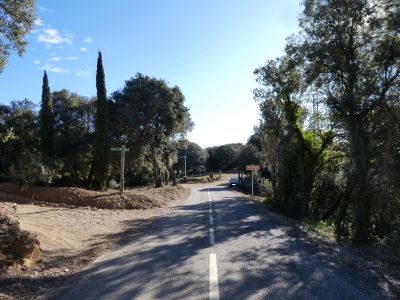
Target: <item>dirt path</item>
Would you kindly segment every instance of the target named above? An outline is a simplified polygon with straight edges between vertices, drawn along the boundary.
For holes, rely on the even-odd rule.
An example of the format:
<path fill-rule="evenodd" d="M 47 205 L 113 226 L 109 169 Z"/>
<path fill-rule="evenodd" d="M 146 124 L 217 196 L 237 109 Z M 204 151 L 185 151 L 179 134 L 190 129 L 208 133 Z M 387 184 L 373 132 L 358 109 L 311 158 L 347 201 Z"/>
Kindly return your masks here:
<path fill-rule="evenodd" d="M 42 294 L 57 281 L 62 279 L 81 269 L 96 257 L 114 245 L 115 238 L 119 233 L 127 230 L 125 223 L 136 224 L 129 230 L 140 232 L 141 228 L 145 227 L 149 219 L 167 214 L 171 211 L 171 205 L 175 204 L 182 200 L 174 200 L 164 207 L 144 210 L 112 210 L 89 208 L 79 208 L 24 204 L 18 204 L 17 213 L 21 228 L 37 234 L 43 252 L 40 261 L 32 268 L 26 271 L 22 266 L 17 266 L 7 274 L 0 274 L 0 299 L 32 299 Z"/>
<path fill-rule="evenodd" d="M 21 228 L 37 234 L 44 254 L 43 260 L 46 264 L 51 263 L 53 259 L 58 259 L 60 255 L 67 256 L 73 256 L 81 254 L 90 249 L 97 250 L 108 248 L 113 242 L 106 237 L 123 229 L 122 223 L 127 220 L 136 220 L 145 219 L 157 215 L 161 215 L 167 212 L 168 208 L 147 210 L 95 210 L 84 208 L 70 208 L 40 207 L 32 205 L 18 205 L 17 214 L 21 224 Z"/>

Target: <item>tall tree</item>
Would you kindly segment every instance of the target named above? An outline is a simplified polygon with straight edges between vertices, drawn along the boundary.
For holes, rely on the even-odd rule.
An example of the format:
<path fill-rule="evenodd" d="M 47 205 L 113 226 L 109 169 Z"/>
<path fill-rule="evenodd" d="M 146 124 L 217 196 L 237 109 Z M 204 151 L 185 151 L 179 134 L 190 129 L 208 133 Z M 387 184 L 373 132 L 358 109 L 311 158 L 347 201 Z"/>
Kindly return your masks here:
<path fill-rule="evenodd" d="M 60 174 L 56 184 L 67 185 L 82 185 L 87 182 L 87 179 L 92 162 L 93 157 L 94 127 L 94 118 L 95 110 L 94 101 L 64 89 L 60 91 L 56 91 L 52 93 L 52 97 L 54 109 L 55 123 L 55 157 L 58 163 L 57 168 Z"/>
<path fill-rule="evenodd" d="M 353 236 L 356 243 L 364 243 L 369 241 L 373 226 L 372 215 L 374 205 L 372 180 L 374 156 L 372 150 L 372 140 L 369 130 L 372 115 L 386 106 L 391 95 L 397 94 L 400 76 L 400 40 L 398 22 L 391 17 L 399 15 L 398 1 L 388 0 L 375 1 L 367 0 L 306 0 L 304 13 L 299 22 L 304 31 L 300 39 L 299 47 L 294 47 L 293 55 L 306 62 L 306 72 L 309 82 L 314 82 L 326 96 L 326 104 L 332 116 L 342 129 L 347 146 L 348 163 L 346 170 L 346 185 L 336 220 L 337 232 L 341 232 L 350 207 L 354 209 L 355 222 Z"/>
<path fill-rule="evenodd" d="M 98 54 L 96 78 L 97 100 L 97 108 L 95 122 L 95 135 L 94 158 L 94 172 L 96 177 L 99 182 L 100 187 L 101 191 L 106 189 L 107 177 L 107 172 L 109 157 L 108 126 L 107 99 L 106 93 L 105 78 L 104 70 L 102 60 L 102 55 L 100 50 Z"/>
<path fill-rule="evenodd" d="M 312 131 L 304 127 L 304 117 L 305 111 L 301 105 L 302 101 L 307 101 L 305 86 L 300 67 L 287 57 L 276 60 L 270 61 L 263 67 L 255 70 L 259 81 L 264 87 L 255 91 L 255 98 L 260 101 L 260 106 L 264 120 L 263 128 L 263 139 L 262 146 L 265 156 L 269 173 L 271 177 L 273 188 L 277 188 L 275 197 L 282 211 L 294 217 L 301 218 L 307 216 L 310 203 L 311 195 L 318 169 L 322 162 L 321 160 L 332 140 L 332 130 L 316 130 Z M 275 160 L 277 154 L 279 159 Z"/>
<path fill-rule="evenodd" d="M 12 101 L 9 106 L 0 106 L 0 179 L 6 180 L 7 173 L 12 164 L 15 164 L 24 152 L 31 153 L 35 153 L 39 152 L 40 142 L 38 131 L 38 117 L 36 108 L 33 102 L 26 99 L 21 101 Z"/>
<path fill-rule="evenodd" d="M 199 172 L 204 172 L 206 167 L 207 155 L 207 151 L 197 144 L 193 142 L 186 142 L 184 147 L 179 148 L 177 154 L 181 159 L 177 161 L 176 166 L 175 164 L 175 169 L 184 171 L 184 162 L 183 157 L 186 156 L 186 165 L 188 174 L 195 174 Z"/>
<path fill-rule="evenodd" d="M 53 109 L 53 105 L 46 71 L 44 71 L 42 90 L 42 95 L 40 115 L 40 128 L 41 144 L 41 148 L 43 155 L 45 159 L 49 159 L 53 157 L 54 135 L 54 122 L 55 124 Z"/>
<path fill-rule="evenodd" d="M 355 243 L 369 243 L 373 235 L 381 237 L 388 236 L 392 228 L 399 224 L 397 220 L 399 198 L 398 145 L 399 120 L 398 115 L 400 83 L 400 45 L 399 24 L 400 6 L 398 0 L 303 0 L 304 11 L 300 19 L 301 33 L 289 39 L 285 56 L 257 70 L 258 79 L 265 87 L 256 91 L 256 99 L 260 100 L 263 121 L 261 125 L 262 154 L 268 168 L 275 200 L 280 203 L 283 210 L 292 207 L 298 217 L 306 216 L 334 220 L 336 224 L 336 233 L 340 236 L 351 236 Z"/>
<path fill-rule="evenodd" d="M 35 0 L 26 0 L 22 1 L 8 0 L 1 0 L 0 3 L 0 72 L 2 72 L 6 64 L 11 51 L 16 50 L 19 55 L 22 55 L 25 49 L 27 43 L 25 38 L 31 29 L 36 17 L 35 12 Z"/>
<path fill-rule="evenodd" d="M 227 144 L 219 146 L 211 147 L 206 149 L 208 154 L 207 161 L 206 163 L 208 171 L 216 171 L 238 169 L 238 161 L 239 155 L 242 150 L 244 145 L 240 143 L 236 143 L 234 144 Z"/>
<path fill-rule="evenodd" d="M 128 138 L 130 149 L 135 149 L 134 152 L 139 152 L 144 153 L 147 161 L 152 164 L 155 186 L 158 187 L 162 185 L 162 171 L 166 169 L 173 180 L 175 176 L 171 166 L 172 158 L 176 156 L 175 152 L 179 144 L 178 142 L 184 138 L 187 132 L 193 125 L 191 121 L 189 112 L 184 103 L 185 99 L 181 91 L 178 87 L 169 87 L 164 80 L 149 77 L 138 73 L 135 77 L 125 82 L 125 87 L 120 91 L 114 92 L 113 97 L 115 104 L 116 113 L 119 117 L 115 122 L 114 126 L 120 137 L 125 136 Z"/>

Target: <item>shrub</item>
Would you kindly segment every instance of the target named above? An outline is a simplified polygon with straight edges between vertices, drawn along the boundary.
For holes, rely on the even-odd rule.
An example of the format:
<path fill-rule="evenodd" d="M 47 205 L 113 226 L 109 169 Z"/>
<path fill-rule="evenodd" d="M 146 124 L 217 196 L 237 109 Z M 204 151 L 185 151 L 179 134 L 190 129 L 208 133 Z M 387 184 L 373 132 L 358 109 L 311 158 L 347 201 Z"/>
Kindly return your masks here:
<path fill-rule="evenodd" d="M 11 165 L 8 172 L 8 177 L 12 183 L 16 183 L 22 185 L 27 185 L 48 184 L 52 182 L 57 176 L 55 170 L 44 163 L 42 157 L 40 153 L 23 152 L 19 158 L 16 163 Z"/>

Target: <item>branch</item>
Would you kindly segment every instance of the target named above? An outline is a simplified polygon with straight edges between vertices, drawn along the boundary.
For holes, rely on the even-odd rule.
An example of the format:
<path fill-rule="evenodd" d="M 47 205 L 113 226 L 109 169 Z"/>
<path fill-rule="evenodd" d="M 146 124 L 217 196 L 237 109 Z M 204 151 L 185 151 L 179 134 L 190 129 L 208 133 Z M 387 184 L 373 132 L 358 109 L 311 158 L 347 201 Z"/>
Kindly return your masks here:
<path fill-rule="evenodd" d="M 33 19 L 29 18 L 29 13 L 23 11 L 19 14 L 12 11 L 8 8 L 7 7 L 4 3 L 0 2 L 0 8 L 2 9 L 8 14 L 13 17 L 14 21 L 14 23 L 18 23 L 25 22 L 29 25 L 29 29 L 30 28 L 33 22 Z M 33 12 L 32 16 L 33 18 L 35 14 Z"/>

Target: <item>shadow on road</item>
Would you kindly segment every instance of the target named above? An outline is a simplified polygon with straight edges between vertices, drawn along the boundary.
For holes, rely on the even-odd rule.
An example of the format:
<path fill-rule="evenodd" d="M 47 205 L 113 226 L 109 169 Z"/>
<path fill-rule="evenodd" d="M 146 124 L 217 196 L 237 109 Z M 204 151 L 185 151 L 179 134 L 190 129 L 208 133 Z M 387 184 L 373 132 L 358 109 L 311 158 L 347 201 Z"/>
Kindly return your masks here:
<path fill-rule="evenodd" d="M 147 220 L 133 220 L 124 222 L 125 231 L 114 235 L 98 236 L 99 240 L 107 239 L 117 245 L 115 252 L 119 255 L 111 255 L 81 271 L 62 283 L 62 287 L 52 292 L 47 298 L 52 299 L 133 299 L 141 296 L 144 291 L 151 293 L 152 297 L 159 299 L 176 294 L 181 299 L 195 298 L 200 299 L 208 299 L 208 255 L 198 255 L 209 248 L 208 233 L 208 201 L 196 204 L 177 206 L 175 213 Z M 258 205 L 244 199 L 239 200 L 235 197 L 223 197 L 213 203 L 215 209 L 216 245 L 243 239 L 242 250 L 226 248 L 226 255 L 243 266 L 240 274 L 227 274 L 219 280 L 222 287 L 221 299 L 245 299 L 251 297 L 253 293 L 261 289 L 268 289 L 268 297 L 272 299 L 300 299 L 308 297 L 323 297 L 325 293 L 335 300 L 344 295 L 356 298 L 361 295 L 359 291 L 368 290 L 369 282 L 345 266 L 336 263 L 299 229 L 276 217 L 263 215 Z M 203 194 L 209 190 L 214 194 L 228 190 L 222 187 L 214 187 L 209 189 L 202 189 Z M 195 255 L 198 259 L 205 258 L 200 263 L 202 270 L 193 268 Z M 370 297 L 383 296 L 370 294 Z"/>

